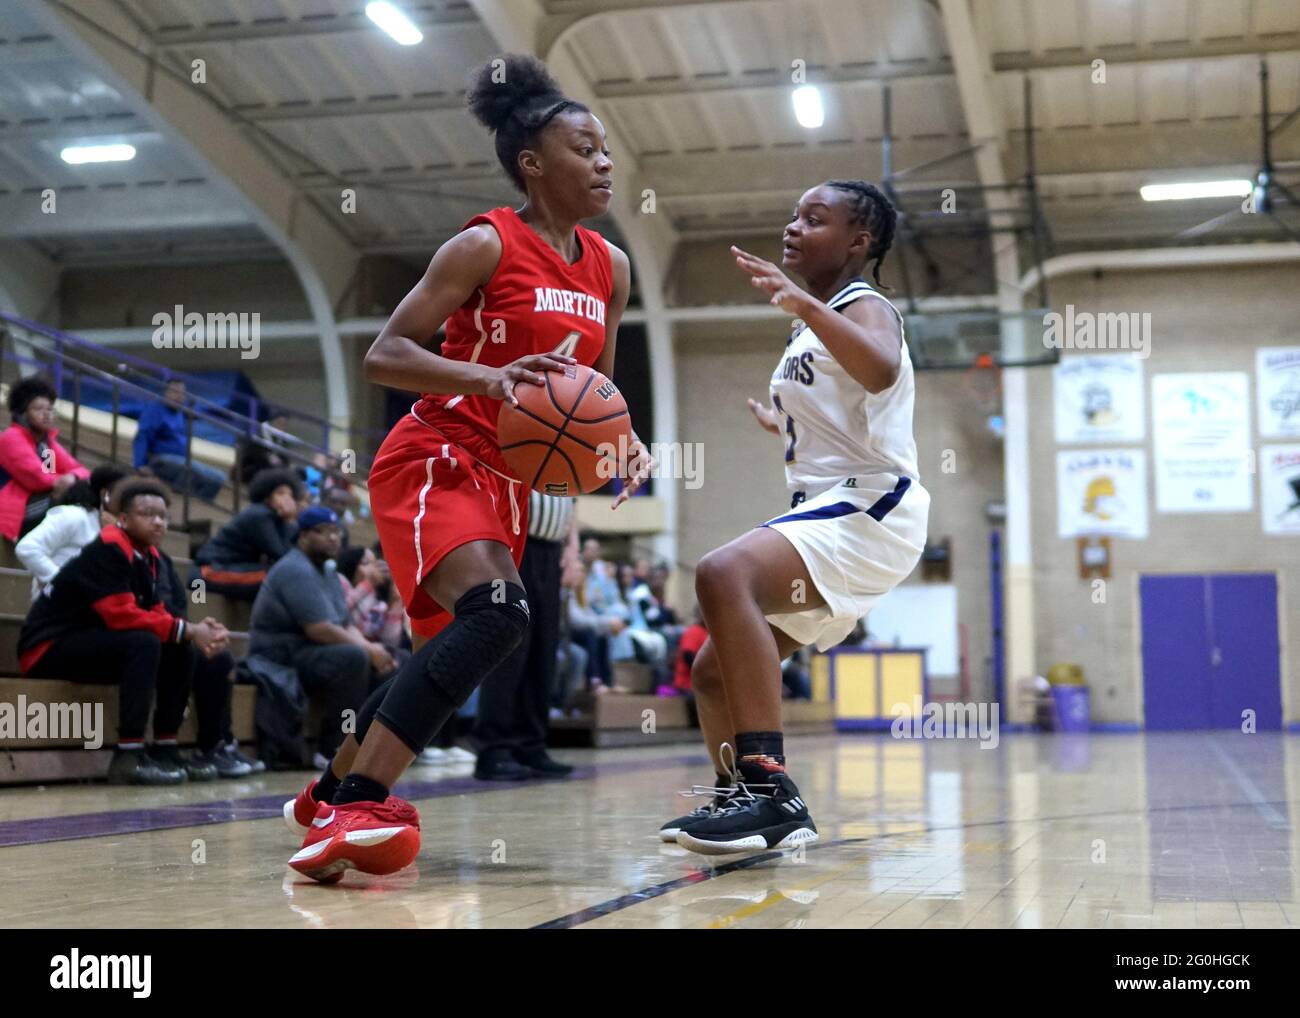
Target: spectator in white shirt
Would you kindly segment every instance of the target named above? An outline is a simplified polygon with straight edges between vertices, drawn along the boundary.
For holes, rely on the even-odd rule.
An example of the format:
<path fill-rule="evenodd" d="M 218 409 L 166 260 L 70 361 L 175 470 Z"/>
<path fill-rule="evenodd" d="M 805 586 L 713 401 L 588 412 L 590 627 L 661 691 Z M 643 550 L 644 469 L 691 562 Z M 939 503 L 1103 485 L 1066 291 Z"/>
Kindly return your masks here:
<path fill-rule="evenodd" d="M 98 536 L 106 521 L 101 520 L 101 511 L 108 511 L 111 488 L 130 473 L 130 469 L 115 463 L 104 463 L 93 470 L 88 481 L 76 481 L 46 514 L 43 521 L 21 538 L 15 547 L 16 556 L 33 575 L 32 600 L 36 599 L 52 581 L 63 565 L 76 556 L 84 546 Z"/>

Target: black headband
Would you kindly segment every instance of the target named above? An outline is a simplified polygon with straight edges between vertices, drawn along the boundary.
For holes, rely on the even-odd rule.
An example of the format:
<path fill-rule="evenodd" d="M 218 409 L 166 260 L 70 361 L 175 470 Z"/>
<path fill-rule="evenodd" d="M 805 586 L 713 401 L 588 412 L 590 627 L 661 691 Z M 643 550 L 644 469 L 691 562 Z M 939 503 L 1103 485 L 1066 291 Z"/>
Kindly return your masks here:
<path fill-rule="evenodd" d="M 574 100 L 564 98 L 549 108 L 537 124 L 530 129 L 534 131 L 539 131 L 543 128 L 557 115 L 569 107 L 579 105 Z M 524 120 L 525 113 L 521 107 L 511 112 L 521 120 Z"/>

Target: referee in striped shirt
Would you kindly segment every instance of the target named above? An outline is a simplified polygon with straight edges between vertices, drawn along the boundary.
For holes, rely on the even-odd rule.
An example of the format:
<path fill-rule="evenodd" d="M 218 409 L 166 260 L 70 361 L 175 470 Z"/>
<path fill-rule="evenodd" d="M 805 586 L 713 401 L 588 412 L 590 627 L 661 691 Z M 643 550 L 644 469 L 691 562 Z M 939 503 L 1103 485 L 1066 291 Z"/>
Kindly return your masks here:
<path fill-rule="evenodd" d="M 526 545 L 519 570 L 530 606 L 531 622 L 528 638 L 486 678 L 481 687 L 474 735 L 479 747 L 474 777 L 483 780 L 511 781 L 539 777 L 565 777 L 573 768 L 552 759 L 546 751 L 549 700 L 555 681 L 560 624 L 562 560 L 566 554 L 578 555 L 574 497 L 553 497 L 532 490 L 530 496 Z"/>

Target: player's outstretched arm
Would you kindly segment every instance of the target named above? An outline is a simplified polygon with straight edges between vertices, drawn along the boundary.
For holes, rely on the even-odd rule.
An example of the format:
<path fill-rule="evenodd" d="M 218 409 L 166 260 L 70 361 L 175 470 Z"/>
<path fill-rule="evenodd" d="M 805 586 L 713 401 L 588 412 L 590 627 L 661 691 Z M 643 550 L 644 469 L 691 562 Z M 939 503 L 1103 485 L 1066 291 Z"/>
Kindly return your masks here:
<path fill-rule="evenodd" d="M 774 264 L 732 245 L 738 268 L 750 275 L 752 285 L 765 291 L 771 303 L 801 318 L 850 376 L 874 395 L 894 385 L 901 366 L 901 335 L 896 317 L 883 301 L 868 299 L 859 300 L 840 311 L 834 310 L 795 284 Z"/>
<path fill-rule="evenodd" d="M 544 370 L 561 370 L 574 359 L 556 354 L 531 356 L 498 368 L 445 358 L 427 349 L 440 326 L 480 287 L 488 284 L 501 258 L 501 241 L 493 228 L 484 224 L 467 229 L 439 247 L 423 277 L 398 305 L 365 357 L 364 367 L 366 380 L 411 392 L 438 394 L 475 394 L 513 401 L 512 386 L 521 381 L 541 384 Z"/>

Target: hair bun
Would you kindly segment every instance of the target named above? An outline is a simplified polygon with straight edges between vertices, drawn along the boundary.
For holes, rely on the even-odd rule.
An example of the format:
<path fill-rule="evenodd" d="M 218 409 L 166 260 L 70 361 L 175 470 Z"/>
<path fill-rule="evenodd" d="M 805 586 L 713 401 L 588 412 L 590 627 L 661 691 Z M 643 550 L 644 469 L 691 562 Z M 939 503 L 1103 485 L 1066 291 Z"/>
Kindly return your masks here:
<path fill-rule="evenodd" d="M 558 101 L 564 98 L 560 88 L 542 62 L 536 57 L 519 54 L 508 54 L 490 60 L 476 72 L 467 97 L 469 111 L 492 132 L 498 131 L 515 111 L 538 98 L 552 96 Z"/>

